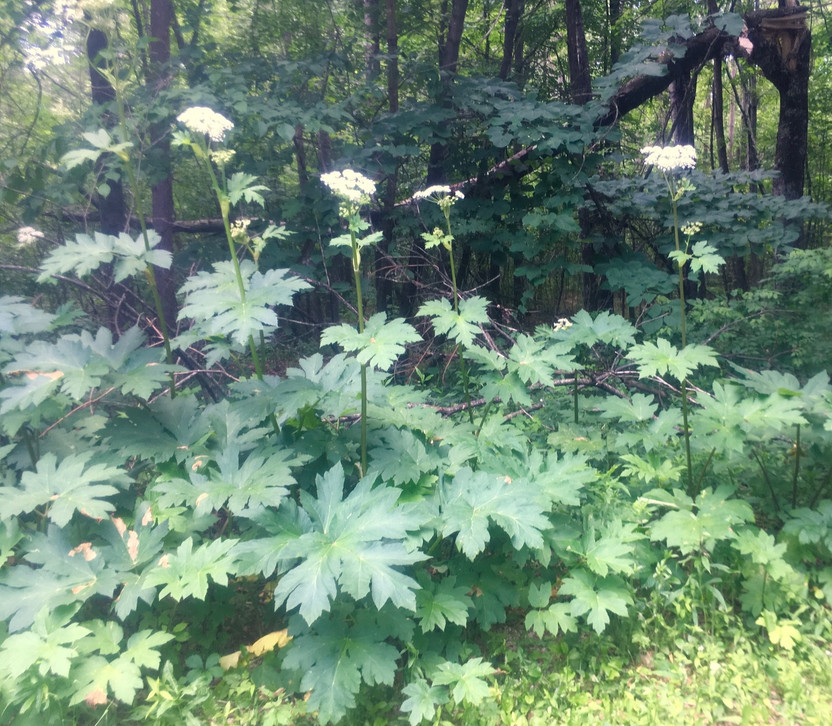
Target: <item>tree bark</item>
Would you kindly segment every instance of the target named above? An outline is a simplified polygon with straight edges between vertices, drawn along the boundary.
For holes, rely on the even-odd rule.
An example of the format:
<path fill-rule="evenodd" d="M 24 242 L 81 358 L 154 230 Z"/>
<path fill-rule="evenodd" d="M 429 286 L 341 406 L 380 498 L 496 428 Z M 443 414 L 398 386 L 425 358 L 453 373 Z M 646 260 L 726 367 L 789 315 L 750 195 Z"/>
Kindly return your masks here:
<path fill-rule="evenodd" d="M 102 108 L 102 125 L 106 128 L 112 128 L 118 122 L 114 114 L 107 107 L 115 101 L 115 91 L 109 81 L 100 71 L 106 67 L 106 63 L 101 57 L 101 53 L 108 48 L 108 38 L 101 29 L 91 28 L 87 37 L 86 46 L 91 87 L 91 97 L 93 104 Z M 127 210 L 121 178 L 108 181 L 109 193 L 105 196 L 99 196 L 96 201 L 100 217 L 100 231 L 106 234 L 116 235 L 125 230 L 127 223 Z M 105 160 L 103 157 L 96 166 L 100 170 Z"/>
<path fill-rule="evenodd" d="M 151 126 L 150 141 L 157 167 L 158 181 L 151 186 L 153 228 L 161 238 L 158 248 L 173 253 L 173 226 L 174 216 L 173 182 L 170 157 L 169 118 Z M 149 54 L 150 66 L 147 82 L 152 85 L 154 92 L 158 92 L 170 86 L 170 39 L 173 20 L 172 0 L 152 0 L 150 13 L 150 33 Z M 162 304 L 162 312 L 169 331 L 173 333 L 178 310 L 173 269 L 154 268 L 158 290 Z"/>
<path fill-rule="evenodd" d="M 510 80 L 512 68 L 518 53 L 517 45 L 523 46 L 520 42 L 520 20 L 524 10 L 525 0 L 504 0 L 505 13 L 503 50 L 501 63 L 498 75 L 503 80 Z M 519 53 L 522 57 L 522 49 Z"/>

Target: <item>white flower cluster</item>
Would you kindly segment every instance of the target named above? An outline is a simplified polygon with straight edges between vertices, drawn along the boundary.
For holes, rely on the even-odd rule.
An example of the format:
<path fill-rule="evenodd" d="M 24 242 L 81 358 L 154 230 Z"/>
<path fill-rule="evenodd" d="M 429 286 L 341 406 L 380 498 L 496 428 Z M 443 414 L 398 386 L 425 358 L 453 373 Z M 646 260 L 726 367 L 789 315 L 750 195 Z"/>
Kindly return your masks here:
<path fill-rule="evenodd" d="M 44 238 L 44 234 L 40 231 L 30 226 L 25 226 L 17 229 L 17 238 L 18 246 L 26 246 L 34 243 L 38 240 Z"/>
<path fill-rule="evenodd" d="M 208 107 L 200 106 L 188 108 L 177 116 L 177 120 L 184 125 L 191 131 L 195 133 L 207 134 L 212 142 L 221 142 L 227 132 L 233 129 L 234 125 L 231 121 Z"/>
<path fill-rule="evenodd" d="M 452 192 L 450 186 L 444 185 L 433 185 L 424 190 L 418 191 L 414 193 L 413 197 L 418 200 L 431 198 L 432 197 L 442 195 L 452 195 L 457 199 L 464 199 L 464 194 L 458 190 Z"/>
<path fill-rule="evenodd" d="M 568 329 L 572 327 L 573 323 L 567 318 L 560 318 L 553 324 L 553 331 L 563 331 Z"/>
<path fill-rule="evenodd" d="M 658 167 L 662 172 L 671 172 L 680 169 L 691 169 L 695 168 L 696 162 L 696 152 L 694 147 L 689 145 L 664 147 L 656 146 L 647 146 L 641 149 L 641 153 L 644 154 L 646 164 Z"/>
<path fill-rule="evenodd" d="M 356 204 L 365 203 L 376 191 L 376 186 L 374 182 L 360 173 L 346 168 L 343 172 L 337 171 L 321 174 L 321 182 L 342 200 Z"/>
<path fill-rule="evenodd" d="M 692 237 L 700 233 L 703 227 L 702 222 L 691 222 L 681 227 L 681 230 L 683 234 L 689 237 Z"/>

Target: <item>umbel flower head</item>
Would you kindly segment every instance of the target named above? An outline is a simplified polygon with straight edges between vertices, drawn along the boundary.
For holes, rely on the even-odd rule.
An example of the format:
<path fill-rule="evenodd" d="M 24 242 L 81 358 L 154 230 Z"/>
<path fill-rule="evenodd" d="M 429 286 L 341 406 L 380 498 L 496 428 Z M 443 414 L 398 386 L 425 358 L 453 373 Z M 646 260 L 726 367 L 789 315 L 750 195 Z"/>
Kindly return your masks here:
<path fill-rule="evenodd" d="M 44 238 L 44 234 L 40 231 L 30 226 L 25 226 L 17 229 L 17 242 L 19 247 L 22 247 L 30 245 Z"/>
<path fill-rule="evenodd" d="M 694 169 L 696 162 L 696 152 L 694 147 L 689 145 L 663 147 L 657 146 L 646 146 L 641 149 L 646 164 L 658 167 L 662 172 L 670 172 L 683 169 Z"/>
<path fill-rule="evenodd" d="M 376 186 L 374 182 L 360 173 L 346 168 L 343 172 L 337 171 L 321 174 L 321 182 L 327 187 L 338 197 L 342 200 L 354 204 L 366 203 L 375 194 Z"/>
<path fill-rule="evenodd" d="M 427 199 L 435 197 L 450 196 L 455 199 L 464 199 L 464 194 L 457 190 L 452 193 L 450 186 L 444 185 L 433 185 L 424 190 L 418 191 L 414 193 L 413 197 L 418 200 Z"/>
<path fill-rule="evenodd" d="M 205 134 L 214 142 L 221 142 L 224 138 L 226 133 L 235 127 L 232 122 L 220 114 L 207 107 L 201 106 L 188 108 L 177 116 L 177 120 L 194 133 Z"/>

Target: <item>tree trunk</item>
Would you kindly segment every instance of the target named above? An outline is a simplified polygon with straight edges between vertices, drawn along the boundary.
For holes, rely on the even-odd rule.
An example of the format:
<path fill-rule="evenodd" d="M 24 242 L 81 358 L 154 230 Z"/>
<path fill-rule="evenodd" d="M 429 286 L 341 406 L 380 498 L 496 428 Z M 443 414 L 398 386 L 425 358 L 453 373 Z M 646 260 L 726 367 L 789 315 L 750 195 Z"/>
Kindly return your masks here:
<path fill-rule="evenodd" d="M 104 108 L 115 101 L 115 90 L 100 70 L 105 66 L 105 61 L 99 56 L 108 46 L 107 36 L 101 29 L 91 28 L 87 37 L 86 46 L 91 87 L 91 99 L 95 105 Z M 121 178 L 108 181 L 109 193 L 105 196 L 99 196 L 96 201 L 100 217 L 100 231 L 106 234 L 117 235 L 127 228 L 127 211 Z M 116 116 L 109 110 L 105 110 L 102 115 L 102 125 L 106 128 L 111 128 L 117 124 Z M 97 166 L 99 170 L 106 159 L 102 158 Z"/>
<path fill-rule="evenodd" d="M 457 74 L 460 48 L 468 0 L 452 0 L 449 17 L 443 17 L 443 27 L 440 32 L 439 55 L 439 69 L 441 81 L 441 87 L 439 105 L 446 105 L 450 102 L 449 98 L 454 77 Z M 442 184 L 447 181 L 447 172 L 446 165 L 448 154 L 448 145 L 443 142 L 434 142 L 431 147 L 428 165 L 427 180 L 427 185 Z"/>
<path fill-rule="evenodd" d="M 159 180 L 151 187 L 153 227 L 162 239 L 157 248 L 173 253 L 173 232 L 174 210 L 173 187 L 170 158 L 169 118 L 151 126 L 150 141 L 156 163 Z M 173 16 L 172 0 L 151 0 L 149 53 L 150 69 L 147 80 L 156 93 L 170 86 L 170 40 Z M 162 306 L 162 313 L 169 330 L 173 332 L 177 315 L 176 287 L 172 270 L 156 267 L 154 271 Z"/>
<path fill-rule="evenodd" d="M 519 31 L 521 18 L 524 10 L 525 0 L 504 0 L 505 13 L 503 53 L 498 76 L 503 80 L 507 80 L 511 77 L 512 65 L 517 69 L 515 60 L 518 56 L 518 44 L 522 47 L 520 39 L 521 35 Z M 519 55 L 522 56 L 522 50 L 520 50 Z"/>
<path fill-rule="evenodd" d="M 670 136 L 676 145 L 694 145 L 694 118 L 693 109 L 695 97 L 696 77 L 689 72 L 680 74 L 669 86 L 671 125 L 671 132 Z"/>
<path fill-rule="evenodd" d="M 377 308 L 381 311 L 386 311 L 389 305 L 392 292 L 392 286 L 385 272 L 389 257 L 389 252 L 393 241 L 394 223 L 393 217 L 397 193 L 398 177 L 398 168 L 387 177 L 383 202 L 381 230 L 384 236 L 377 249 L 375 263 Z M 388 109 L 391 114 L 398 113 L 399 104 L 398 29 L 396 11 L 396 0 L 385 0 L 387 71 L 387 91 Z"/>
<path fill-rule="evenodd" d="M 365 53 L 365 61 L 367 69 L 367 78 L 371 81 L 377 78 L 381 72 L 379 56 L 380 52 L 379 9 L 379 0 L 363 0 L 365 34 L 366 32 L 364 49 Z"/>

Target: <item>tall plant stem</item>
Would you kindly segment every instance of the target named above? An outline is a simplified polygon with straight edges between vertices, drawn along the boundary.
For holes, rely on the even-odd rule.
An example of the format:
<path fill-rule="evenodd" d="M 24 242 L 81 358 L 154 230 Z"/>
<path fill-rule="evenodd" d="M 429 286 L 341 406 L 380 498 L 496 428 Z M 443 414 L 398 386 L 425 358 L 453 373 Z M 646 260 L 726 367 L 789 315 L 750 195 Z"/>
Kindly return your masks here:
<path fill-rule="evenodd" d="M 688 492 L 689 496 L 693 497 L 698 493 L 695 489 L 694 483 L 690 439 L 690 432 L 688 420 L 689 408 L 687 385 L 687 378 L 683 377 L 681 382 L 683 429 L 686 459 Z M 686 348 L 686 305 L 684 287 L 684 276 L 682 263 L 677 260 L 680 309 L 680 322 L 682 349 Z M 677 252 L 681 251 L 679 232 L 679 227 L 676 188 L 668 177 L 667 181 L 672 207 L 675 248 Z"/>
<path fill-rule="evenodd" d="M 352 263 L 356 292 L 357 322 L 359 334 L 364 332 L 363 296 L 360 271 L 360 252 L 355 231 L 350 224 L 350 230 L 352 253 Z M 362 363 L 361 368 L 361 400 L 360 443 L 361 473 L 363 477 L 367 470 L 367 363 Z"/>
<path fill-rule="evenodd" d="M 244 305 L 246 301 L 246 292 L 239 261 L 232 235 L 230 221 L 230 203 L 227 193 L 220 187 L 218 179 L 211 164 L 210 158 L 207 153 L 207 149 L 201 147 L 205 157 L 207 166 L 211 179 L 212 187 L 219 203 L 225 233 L 230 255 L 234 270 L 241 301 Z M 254 368 L 258 379 L 263 380 L 263 370 L 253 336 L 249 335 L 248 342 Z"/>
<path fill-rule="evenodd" d="M 792 487 L 792 500 L 791 504 L 793 508 L 796 507 L 798 478 L 800 469 L 800 425 L 796 424 L 796 438 L 794 448 L 795 463 L 794 465 Z"/>
<path fill-rule="evenodd" d="M 470 423 L 475 424 L 471 403 L 470 389 L 467 368 L 464 358 L 464 348 L 460 353 L 459 358 L 460 370 Z M 453 305 L 455 314 L 459 316 L 459 300 L 453 244 L 451 240 L 448 246 L 449 257 L 452 281 L 453 295 Z M 449 237 L 452 237 L 450 221 L 450 207 L 444 210 Z"/>
<path fill-rule="evenodd" d="M 166 361 L 169 365 L 173 365 L 173 358 L 168 325 L 166 320 L 153 265 L 149 263 L 145 269 L 145 275 L 150 287 L 158 319 L 166 357 Z M 146 219 L 142 207 L 139 188 L 135 172 L 128 158 L 120 157 L 128 177 L 128 182 L 136 198 L 135 210 L 139 221 L 145 251 L 150 253 L 151 247 L 149 241 Z M 118 116 L 123 138 L 127 138 L 126 114 L 123 99 L 120 93 L 116 93 Z M 169 374 L 171 386 L 171 398 L 176 396 L 175 378 L 173 371 Z"/>

